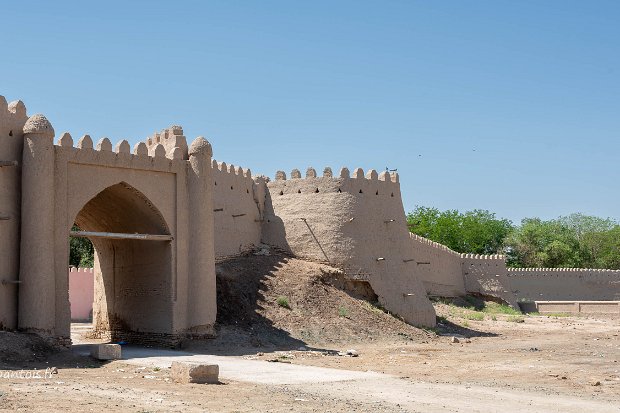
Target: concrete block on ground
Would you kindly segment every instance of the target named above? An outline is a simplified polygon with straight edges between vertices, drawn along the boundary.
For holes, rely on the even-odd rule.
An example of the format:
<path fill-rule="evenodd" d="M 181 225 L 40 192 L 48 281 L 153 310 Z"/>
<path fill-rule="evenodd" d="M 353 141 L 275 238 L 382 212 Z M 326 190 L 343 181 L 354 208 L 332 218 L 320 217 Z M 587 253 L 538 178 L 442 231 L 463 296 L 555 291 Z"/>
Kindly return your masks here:
<path fill-rule="evenodd" d="M 97 359 L 102 360 L 114 360 L 121 359 L 121 346 L 118 344 L 99 344 L 93 346 L 91 350 L 91 356 Z"/>
<path fill-rule="evenodd" d="M 184 383 L 215 384 L 219 383 L 219 366 L 215 365 L 181 362 L 173 362 L 171 368 L 171 376 L 174 381 L 178 383 Z"/>

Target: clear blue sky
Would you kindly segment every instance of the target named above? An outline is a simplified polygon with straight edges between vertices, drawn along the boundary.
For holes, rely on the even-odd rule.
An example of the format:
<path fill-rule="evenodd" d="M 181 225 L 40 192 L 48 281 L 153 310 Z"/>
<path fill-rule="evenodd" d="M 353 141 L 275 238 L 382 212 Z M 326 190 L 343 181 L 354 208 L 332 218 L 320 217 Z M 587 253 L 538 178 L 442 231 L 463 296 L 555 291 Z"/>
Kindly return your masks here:
<path fill-rule="evenodd" d="M 418 204 L 446 209 L 488 209 L 515 221 L 527 216 L 550 218 L 576 211 L 620 219 L 620 2 L 614 1 L 186 1 L 169 2 L 143 1 L 59 2 L 2 2 L 3 35 L 0 92 L 8 100 L 23 99 L 30 113 L 44 112 L 58 132 L 69 131 L 76 138 L 88 132 L 95 140 L 105 135 L 115 142 L 126 137 L 132 144 L 171 124 L 182 124 L 189 140 L 204 134 L 213 144 L 215 158 L 273 177 L 276 170 L 334 167 L 398 168 L 406 211 Z"/>

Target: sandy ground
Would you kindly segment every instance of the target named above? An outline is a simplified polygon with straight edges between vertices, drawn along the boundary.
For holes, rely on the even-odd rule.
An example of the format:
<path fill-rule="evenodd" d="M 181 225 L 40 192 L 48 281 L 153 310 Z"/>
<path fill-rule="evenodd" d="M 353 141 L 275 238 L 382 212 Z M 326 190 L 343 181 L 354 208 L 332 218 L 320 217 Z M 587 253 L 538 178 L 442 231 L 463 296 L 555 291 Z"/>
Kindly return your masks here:
<path fill-rule="evenodd" d="M 450 315 L 446 306 L 437 303 L 438 313 L 446 315 L 445 323 L 454 325 L 464 337 L 454 344 L 449 336 L 429 334 L 363 343 L 342 341 L 331 346 L 306 344 L 307 350 L 277 351 L 265 348 L 243 347 L 231 348 L 230 341 L 213 341 L 204 345 L 179 351 L 132 348 L 125 348 L 125 359 L 104 364 L 86 357 L 89 341 L 84 338 L 85 326 L 74 325 L 74 351 L 0 370 L 0 410 L 5 411 L 58 411 L 75 412 L 103 410 L 133 412 L 157 411 L 270 412 L 484 412 L 620 412 L 620 318 L 550 317 L 524 317 L 524 323 L 509 322 L 507 317 L 499 316 L 481 321 L 466 320 Z M 220 365 L 221 385 L 183 385 L 171 382 L 168 367 L 172 360 L 193 359 Z M 31 372 L 36 366 L 43 378 L 6 378 L 10 372 Z M 360 357 L 338 356 L 336 351 L 355 347 Z M 44 368 L 58 366 L 58 374 L 45 375 Z"/>

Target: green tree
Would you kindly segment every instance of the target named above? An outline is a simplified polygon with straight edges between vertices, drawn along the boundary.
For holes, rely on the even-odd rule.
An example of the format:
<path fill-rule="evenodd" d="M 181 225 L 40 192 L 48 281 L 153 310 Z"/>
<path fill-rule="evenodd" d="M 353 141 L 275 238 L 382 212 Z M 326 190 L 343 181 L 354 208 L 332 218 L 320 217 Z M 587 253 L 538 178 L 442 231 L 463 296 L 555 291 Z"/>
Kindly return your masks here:
<path fill-rule="evenodd" d="M 594 268 L 601 268 L 620 269 L 620 227 L 618 225 L 609 230 L 592 232 L 584 234 L 582 243 L 582 247 L 589 258 L 589 267 Z"/>
<path fill-rule="evenodd" d="M 620 268 L 620 227 L 614 220 L 579 214 L 573 214 L 553 220 L 544 221 L 538 218 L 526 218 L 510 235 L 506 241 L 509 265 L 519 267 L 570 267 L 593 268 Z"/>
<path fill-rule="evenodd" d="M 462 213 L 456 210 L 440 211 L 436 208 L 419 206 L 407 216 L 410 231 L 444 245 L 458 252 L 468 253 L 491 254 L 501 252 L 504 240 L 512 229 L 512 224 L 509 220 L 496 218 L 495 214 L 485 210 L 475 210 Z"/>
<path fill-rule="evenodd" d="M 70 252 L 69 265 L 79 267 L 92 268 L 94 264 L 94 247 L 89 239 L 85 238 L 70 237 Z M 72 230 L 76 231 L 80 230 L 79 226 L 73 225 Z"/>

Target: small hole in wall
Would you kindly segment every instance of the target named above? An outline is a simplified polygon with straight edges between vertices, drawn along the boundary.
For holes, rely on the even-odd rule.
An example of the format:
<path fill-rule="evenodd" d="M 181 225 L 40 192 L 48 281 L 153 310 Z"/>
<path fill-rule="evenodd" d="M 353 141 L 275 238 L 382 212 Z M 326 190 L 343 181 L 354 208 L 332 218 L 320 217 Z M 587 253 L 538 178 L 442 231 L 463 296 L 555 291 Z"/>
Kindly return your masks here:
<path fill-rule="evenodd" d="M 394 193 L 391 193 L 391 197 L 394 197 Z"/>
<path fill-rule="evenodd" d="M 280 191 L 279 195 L 284 195 L 283 191 Z"/>
<path fill-rule="evenodd" d="M 231 186 L 230 189 L 233 190 L 233 186 Z"/>
<path fill-rule="evenodd" d="M 249 189 L 246 189 L 246 193 L 249 194 Z"/>
<path fill-rule="evenodd" d="M 317 188 L 316 187 L 315 193 L 319 193 L 319 189 Z"/>
<path fill-rule="evenodd" d="M 342 190 L 339 188 L 337 192 L 340 193 L 342 193 Z"/>
<path fill-rule="evenodd" d="M 12 137 L 13 135 L 12 129 L 9 133 L 9 136 Z"/>
<path fill-rule="evenodd" d="M 362 189 L 360 189 L 359 192 L 361 195 L 363 193 Z"/>
<path fill-rule="evenodd" d="M 214 185 L 217 186 L 217 182 L 215 180 Z"/>
<path fill-rule="evenodd" d="M 299 188 L 298 193 L 301 194 L 301 190 Z"/>
<path fill-rule="evenodd" d="M 377 190 L 375 195 L 379 195 L 379 191 Z"/>

